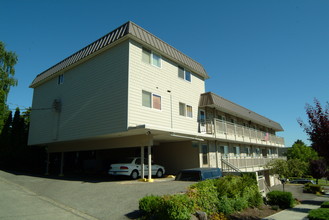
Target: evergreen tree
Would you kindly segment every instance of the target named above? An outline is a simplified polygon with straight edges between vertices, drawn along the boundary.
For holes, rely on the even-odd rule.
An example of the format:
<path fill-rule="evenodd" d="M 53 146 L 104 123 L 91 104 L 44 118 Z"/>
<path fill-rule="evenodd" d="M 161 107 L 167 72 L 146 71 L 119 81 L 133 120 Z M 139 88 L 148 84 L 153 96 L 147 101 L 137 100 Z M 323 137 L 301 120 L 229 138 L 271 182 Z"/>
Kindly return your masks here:
<path fill-rule="evenodd" d="M 4 125 L 6 116 L 8 113 L 8 107 L 6 104 L 8 94 L 11 86 L 15 86 L 17 85 L 17 81 L 14 77 L 15 71 L 14 67 L 17 62 L 17 55 L 14 53 L 10 51 L 6 51 L 4 43 L 0 41 L 0 131 L 1 131 Z"/>
<path fill-rule="evenodd" d="M 5 157 L 9 152 L 11 144 L 11 136 L 12 118 L 12 112 L 10 111 L 4 124 L 1 131 L 0 138 L 0 146 L 1 156 Z"/>

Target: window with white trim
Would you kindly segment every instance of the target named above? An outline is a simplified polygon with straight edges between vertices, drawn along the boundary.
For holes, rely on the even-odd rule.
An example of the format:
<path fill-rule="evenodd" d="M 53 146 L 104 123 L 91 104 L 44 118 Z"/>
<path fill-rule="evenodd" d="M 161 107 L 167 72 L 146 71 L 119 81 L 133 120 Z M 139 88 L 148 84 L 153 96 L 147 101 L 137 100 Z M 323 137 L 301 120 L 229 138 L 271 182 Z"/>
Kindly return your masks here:
<path fill-rule="evenodd" d="M 58 77 L 58 82 L 57 80 L 58 84 L 59 85 L 60 85 L 64 83 L 64 75 L 62 74 L 61 73 Z"/>
<path fill-rule="evenodd" d="M 143 62 L 151 64 L 158 67 L 161 67 L 161 64 L 162 60 L 160 55 L 148 49 L 144 48 L 142 50 L 142 60 Z"/>
<path fill-rule="evenodd" d="M 178 67 L 178 77 L 190 82 L 191 82 L 191 72 L 187 70 L 182 67 Z"/>
<path fill-rule="evenodd" d="M 184 103 L 179 102 L 179 115 L 188 117 L 192 118 L 193 117 L 193 113 L 192 106 L 188 105 L 187 105 Z"/>
<path fill-rule="evenodd" d="M 156 109 L 161 110 L 161 96 L 143 90 L 142 93 L 142 105 L 145 107 L 153 108 Z"/>

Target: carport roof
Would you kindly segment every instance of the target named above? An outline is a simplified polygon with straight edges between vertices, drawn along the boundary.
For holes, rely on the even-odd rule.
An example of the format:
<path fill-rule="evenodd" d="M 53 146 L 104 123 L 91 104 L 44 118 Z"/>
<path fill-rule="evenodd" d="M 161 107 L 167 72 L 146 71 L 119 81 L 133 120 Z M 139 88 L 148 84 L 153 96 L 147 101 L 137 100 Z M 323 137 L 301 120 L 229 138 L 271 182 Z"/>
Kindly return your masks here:
<path fill-rule="evenodd" d="M 34 79 L 30 86 L 32 89 L 51 78 L 57 73 L 67 68 L 72 66 L 78 62 L 89 58 L 93 55 L 98 52 L 102 49 L 114 44 L 116 42 L 126 36 L 129 36 L 159 51 L 163 55 L 170 59 L 175 60 L 179 64 L 185 66 L 195 73 L 206 79 L 209 78 L 205 70 L 201 64 L 197 62 L 160 39 L 144 29 L 129 20 L 128 22 L 109 33 L 85 47 L 41 73 Z"/>
<path fill-rule="evenodd" d="M 235 115 L 242 118 L 256 122 L 266 127 L 271 128 L 276 131 L 283 131 L 283 130 L 282 126 L 278 123 L 269 119 L 250 110 L 237 104 L 230 101 L 222 97 L 211 92 L 201 94 L 199 102 L 199 107 L 213 107 L 233 115 Z"/>

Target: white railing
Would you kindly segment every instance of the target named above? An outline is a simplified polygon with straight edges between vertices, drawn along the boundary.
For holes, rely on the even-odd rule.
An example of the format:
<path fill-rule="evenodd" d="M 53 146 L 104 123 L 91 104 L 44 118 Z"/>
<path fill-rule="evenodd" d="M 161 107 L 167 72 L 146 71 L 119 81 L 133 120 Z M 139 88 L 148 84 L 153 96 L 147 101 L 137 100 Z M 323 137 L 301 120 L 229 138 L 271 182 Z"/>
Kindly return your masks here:
<path fill-rule="evenodd" d="M 264 168 L 265 165 L 269 162 L 274 159 L 282 159 L 286 160 L 286 157 L 280 157 L 275 156 L 271 157 L 224 157 L 223 156 L 222 161 L 224 160 L 241 170 L 245 170 L 257 168 Z"/>
<path fill-rule="evenodd" d="M 245 142 L 265 145 L 278 146 L 284 146 L 284 139 L 275 135 L 265 132 L 244 126 L 217 119 L 212 120 L 208 120 L 204 122 L 200 122 L 200 132 L 202 133 L 213 134 L 216 138 L 220 138 Z"/>

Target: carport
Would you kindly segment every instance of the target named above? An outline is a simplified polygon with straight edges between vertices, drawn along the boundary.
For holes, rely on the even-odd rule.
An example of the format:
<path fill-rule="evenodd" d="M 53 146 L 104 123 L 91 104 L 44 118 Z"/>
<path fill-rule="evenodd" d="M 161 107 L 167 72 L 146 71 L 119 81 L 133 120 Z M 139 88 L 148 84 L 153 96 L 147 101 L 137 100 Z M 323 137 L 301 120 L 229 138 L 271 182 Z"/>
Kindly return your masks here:
<path fill-rule="evenodd" d="M 103 150 L 123 148 L 129 148 L 138 147 L 140 148 L 141 166 L 141 178 L 147 181 L 152 182 L 152 148 L 154 145 L 158 146 L 162 144 L 169 143 L 186 141 L 190 141 L 199 142 L 204 140 L 200 138 L 193 136 L 188 136 L 175 133 L 161 131 L 159 130 L 153 130 L 142 127 L 128 130 L 129 131 L 113 135 L 107 135 L 96 138 L 90 139 L 73 141 L 61 142 L 52 143 L 47 145 L 47 150 L 48 154 L 47 159 L 46 173 L 49 173 L 49 154 L 54 153 L 61 153 L 60 162 L 60 168 L 59 175 L 62 176 L 64 175 L 64 152 L 74 152 L 96 150 Z M 144 166 L 144 159 L 147 155 L 148 163 L 148 177 L 149 178 L 145 179 Z M 163 147 L 162 152 L 167 150 Z M 145 148 L 147 148 L 147 152 L 145 154 Z M 196 162 L 199 163 L 198 158 Z M 173 152 L 169 152 L 172 154 Z"/>

